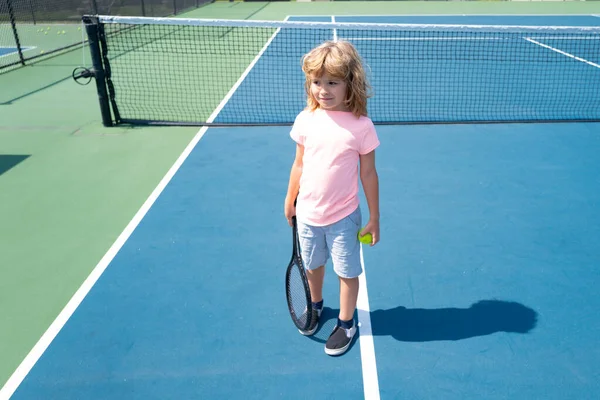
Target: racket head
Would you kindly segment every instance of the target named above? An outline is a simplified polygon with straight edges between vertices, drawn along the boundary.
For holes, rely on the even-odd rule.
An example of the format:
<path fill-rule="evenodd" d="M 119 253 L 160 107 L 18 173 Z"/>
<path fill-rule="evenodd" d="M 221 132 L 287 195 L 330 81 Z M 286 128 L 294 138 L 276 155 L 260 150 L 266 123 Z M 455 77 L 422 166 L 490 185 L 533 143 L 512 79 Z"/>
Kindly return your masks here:
<path fill-rule="evenodd" d="M 286 271 L 285 285 L 288 308 L 292 320 L 297 328 L 301 331 L 306 332 L 313 323 L 313 315 L 311 295 L 307 277 L 301 256 L 297 227 L 296 217 L 293 217 L 293 252 L 292 257 Z"/>

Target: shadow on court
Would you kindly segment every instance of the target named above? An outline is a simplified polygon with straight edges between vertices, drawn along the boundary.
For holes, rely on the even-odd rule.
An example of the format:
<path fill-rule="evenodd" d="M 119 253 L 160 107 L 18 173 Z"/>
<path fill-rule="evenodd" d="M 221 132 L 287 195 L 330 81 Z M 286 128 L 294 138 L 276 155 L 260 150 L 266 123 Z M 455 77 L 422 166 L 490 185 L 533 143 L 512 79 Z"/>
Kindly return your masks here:
<path fill-rule="evenodd" d="M 5 155 L 0 154 L 0 175 L 9 170 L 15 166 L 29 157 L 29 155 L 11 155 L 3 154 Z"/>
<path fill-rule="evenodd" d="M 482 300 L 466 308 L 410 309 L 401 306 L 387 310 L 376 310 L 371 313 L 372 330 L 374 336 L 390 335 L 397 340 L 409 342 L 419 342 L 449 340 L 458 340 L 488 335 L 498 332 L 527 333 L 536 327 L 537 319 L 537 314 L 534 310 L 519 303 L 496 300 Z"/>

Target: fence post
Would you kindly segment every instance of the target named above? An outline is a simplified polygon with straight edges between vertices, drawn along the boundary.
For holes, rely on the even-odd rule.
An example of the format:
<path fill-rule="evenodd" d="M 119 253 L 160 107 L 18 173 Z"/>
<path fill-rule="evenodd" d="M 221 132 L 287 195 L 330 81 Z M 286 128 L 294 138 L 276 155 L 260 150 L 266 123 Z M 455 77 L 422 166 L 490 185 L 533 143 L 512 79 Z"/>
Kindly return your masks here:
<path fill-rule="evenodd" d="M 6 0 L 9 14 L 10 21 L 17 48 L 18 53 L 21 65 L 25 65 L 25 63 L 18 34 L 16 26 L 16 21 L 13 8 L 12 5 L 12 0 Z"/>
<path fill-rule="evenodd" d="M 35 1 L 33 0 L 29 0 L 29 2 L 32 18 L 34 26 L 35 24 L 36 26 L 35 9 Z"/>

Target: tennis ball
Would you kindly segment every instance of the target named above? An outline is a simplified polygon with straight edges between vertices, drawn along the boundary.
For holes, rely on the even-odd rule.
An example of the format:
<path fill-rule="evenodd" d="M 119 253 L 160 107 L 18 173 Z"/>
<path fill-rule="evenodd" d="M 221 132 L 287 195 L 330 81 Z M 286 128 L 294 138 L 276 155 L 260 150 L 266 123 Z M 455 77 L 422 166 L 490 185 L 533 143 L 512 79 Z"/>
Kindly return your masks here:
<path fill-rule="evenodd" d="M 361 233 L 363 230 L 362 228 L 358 233 L 358 239 L 361 243 L 366 244 L 371 244 L 372 242 L 372 237 L 371 233 L 367 233 L 363 235 L 361 235 Z"/>

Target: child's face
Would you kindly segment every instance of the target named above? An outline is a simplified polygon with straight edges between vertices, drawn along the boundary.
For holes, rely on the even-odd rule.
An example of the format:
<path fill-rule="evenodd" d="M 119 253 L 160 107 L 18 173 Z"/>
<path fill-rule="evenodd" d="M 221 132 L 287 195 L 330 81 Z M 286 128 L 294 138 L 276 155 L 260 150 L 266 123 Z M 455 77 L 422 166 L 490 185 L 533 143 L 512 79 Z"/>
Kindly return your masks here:
<path fill-rule="evenodd" d="M 321 108 L 332 111 L 348 111 L 344 101 L 346 97 L 347 89 L 347 85 L 344 80 L 324 74 L 319 77 L 313 77 L 311 80 L 310 90 L 312 95 L 317 101 Z"/>

